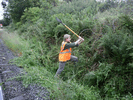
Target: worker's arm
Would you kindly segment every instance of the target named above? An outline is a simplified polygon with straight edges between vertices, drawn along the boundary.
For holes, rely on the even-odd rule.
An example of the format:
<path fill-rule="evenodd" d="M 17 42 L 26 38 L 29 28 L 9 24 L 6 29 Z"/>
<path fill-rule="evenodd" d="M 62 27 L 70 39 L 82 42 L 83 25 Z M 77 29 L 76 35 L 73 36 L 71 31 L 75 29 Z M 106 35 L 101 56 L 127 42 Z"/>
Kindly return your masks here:
<path fill-rule="evenodd" d="M 75 42 L 73 43 L 66 43 L 65 48 L 64 46 L 64 50 L 69 48 L 78 47 L 79 45 L 80 44 L 75 44 Z"/>
<path fill-rule="evenodd" d="M 85 40 L 83 38 L 79 37 L 79 38 L 76 42 L 72 43 L 66 43 L 66 44 L 63 50 L 70 48 L 76 47 L 80 46 L 78 45 L 80 44 Z"/>

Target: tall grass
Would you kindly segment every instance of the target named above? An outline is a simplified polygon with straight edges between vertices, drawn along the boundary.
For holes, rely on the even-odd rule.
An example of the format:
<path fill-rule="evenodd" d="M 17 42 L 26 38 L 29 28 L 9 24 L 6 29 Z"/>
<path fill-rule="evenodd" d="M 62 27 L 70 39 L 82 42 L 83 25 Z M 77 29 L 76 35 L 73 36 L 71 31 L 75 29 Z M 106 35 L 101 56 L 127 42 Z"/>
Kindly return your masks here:
<path fill-rule="evenodd" d="M 35 67 L 25 68 L 26 72 L 28 72 L 23 78 L 22 76 L 24 84 L 26 85 L 36 83 L 36 84 L 40 84 L 42 86 L 46 87 L 47 89 L 50 93 L 51 99 L 56 100 L 71 100 L 69 99 L 76 100 L 100 100 L 100 98 L 99 94 L 95 91 L 92 90 L 94 90 L 93 87 L 86 87 L 77 83 L 76 82 L 76 81 L 69 80 L 65 81 L 61 80 L 63 79 L 54 78 L 53 74 L 46 70 L 44 67 L 40 66 L 33 66 Z"/>
<path fill-rule="evenodd" d="M 29 49 L 29 45 L 28 41 L 26 41 L 15 32 L 12 33 L 7 30 L 2 30 L 1 33 L 2 33 L 0 37 L 2 39 L 9 49 L 11 49 L 16 55 L 21 56 L 23 51 L 27 49 L 28 47 Z"/>

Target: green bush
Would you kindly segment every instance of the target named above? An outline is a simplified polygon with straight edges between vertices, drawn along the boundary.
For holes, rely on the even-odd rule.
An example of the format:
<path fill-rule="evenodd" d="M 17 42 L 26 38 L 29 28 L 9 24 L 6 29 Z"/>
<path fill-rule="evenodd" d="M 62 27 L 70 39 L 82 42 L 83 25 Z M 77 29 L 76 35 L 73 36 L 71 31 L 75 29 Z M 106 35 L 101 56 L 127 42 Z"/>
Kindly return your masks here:
<path fill-rule="evenodd" d="M 73 1 L 68 3 L 66 2 L 65 2 L 61 4 L 56 7 L 53 7 L 51 11 L 51 14 L 57 14 L 61 13 L 65 14 L 66 13 L 73 14 L 77 14 L 83 10 L 87 8 L 90 8 L 90 11 L 95 9 L 94 5 L 97 3 L 93 0 L 87 1 L 89 0 L 73 0 Z"/>
<path fill-rule="evenodd" d="M 133 20 L 129 17 L 131 16 L 124 15 L 122 16 L 119 17 L 119 18 L 121 25 L 121 27 L 125 28 L 131 31 L 132 33 L 133 29 L 133 26 L 132 28 L 133 24 Z"/>
<path fill-rule="evenodd" d="M 21 17 L 21 23 L 29 22 L 33 23 L 37 21 L 40 17 L 39 14 L 41 14 L 42 11 L 43 10 L 38 7 L 31 7 L 33 8 L 25 9 L 24 13 Z"/>
<path fill-rule="evenodd" d="M 112 32 L 107 34 L 103 36 L 101 40 L 101 44 L 104 48 L 106 53 L 105 52 L 106 57 L 108 57 L 113 61 L 111 62 L 117 65 L 128 65 L 128 64 L 132 59 L 130 55 L 131 52 L 133 52 L 132 49 L 129 48 L 133 45 L 133 41 L 132 37 L 133 39 L 132 35 L 127 34 L 129 33 L 124 33 L 121 31 L 117 31 L 116 33 L 112 33 Z"/>
<path fill-rule="evenodd" d="M 55 79 L 51 73 L 42 67 L 40 66 L 33 66 L 35 67 L 25 68 L 25 71 L 28 73 L 23 76 L 22 76 L 21 80 L 22 79 L 25 86 L 29 86 L 27 85 L 35 83 L 37 84 L 41 84 L 41 86 L 43 86 L 47 88 L 47 89 L 50 93 L 51 99 L 55 99 L 68 100 L 70 99 L 75 100 L 79 99 L 80 100 L 100 100 L 101 97 L 100 96 L 98 93 L 99 92 L 94 91 L 94 88 L 92 87 L 88 88 L 90 87 L 85 87 L 82 85 L 78 84 L 74 81 L 68 80 L 65 82 L 60 79 Z"/>

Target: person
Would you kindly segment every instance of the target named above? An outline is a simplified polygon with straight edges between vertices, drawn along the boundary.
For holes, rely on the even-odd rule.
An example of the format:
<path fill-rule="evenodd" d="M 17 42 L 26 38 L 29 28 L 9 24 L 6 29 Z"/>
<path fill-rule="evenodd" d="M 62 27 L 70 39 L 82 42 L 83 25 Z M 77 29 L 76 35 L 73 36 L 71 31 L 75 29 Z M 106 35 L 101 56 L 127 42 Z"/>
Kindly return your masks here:
<path fill-rule="evenodd" d="M 4 25 L 0 24 L 0 27 L 3 28 L 3 26 Z"/>
<path fill-rule="evenodd" d="M 78 58 L 75 56 L 71 55 L 72 49 L 74 47 L 78 47 L 79 45 L 80 44 L 85 40 L 79 36 L 79 39 L 75 42 L 71 43 L 70 40 L 71 42 L 71 36 L 69 34 L 65 34 L 64 37 L 63 41 L 61 45 L 61 49 L 59 53 L 59 67 L 55 75 L 55 77 L 58 77 L 64 69 L 65 65 L 67 61 L 72 61 L 76 63 L 78 62 Z"/>

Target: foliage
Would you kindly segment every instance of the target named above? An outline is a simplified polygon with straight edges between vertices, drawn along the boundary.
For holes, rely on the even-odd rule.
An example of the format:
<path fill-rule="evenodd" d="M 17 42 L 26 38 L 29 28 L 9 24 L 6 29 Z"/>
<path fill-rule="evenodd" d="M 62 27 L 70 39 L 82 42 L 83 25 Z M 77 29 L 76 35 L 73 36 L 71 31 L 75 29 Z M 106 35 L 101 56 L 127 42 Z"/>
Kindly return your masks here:
<path fill-rule="evenodd" d="M 100 45 L 104 46 L 105 50 L 106 54 L 105 52 L 106 57 L 107 57 L 111 58 L 113 63 L 117 65 L 128 65 L 129 62 L 131 62 L 132 58 L 131 59 L 130 53 L 133 52 L 131 48 L 130 48 L 133 44 L 132 44 L 133 42 L 132 37 L 133 39 L 132 35 L 126 34 L 127 33 L 123 33 L 120 31 L 115 32 L 117 33 L 112 33 L 112 32 L 107 34 L 103 37 L 101 41 L 102 41 L 102 44 Z"/>
<path fill-rule="evenodd" d="M 13 1 L 9 1 L 10 6 L 9 4 L 10 7 L 10 11 L 9 11 L 11 16 L 14 23 L 19 22 L 21 17 L 23 14 L 25 8 L 29 6 L 28 0 L 24 1 L 26 0 L 17 0 L 19 1 L 11 0 Z"/>
<path fill-rule="evenodd" d="M 61 13 L 66 14 L 64 13 L 74 14 L 78 13 L 87 8 L 90 8 L 91 9 L 90 12 L 92 9 L 92 12 L 95 12 L 93 10 L 95 10 L 96 8 L 95 9 L 96 4 L 97 3 L 92 0 L 91 1 L 85 0 L 73 0 L 73 2 L 68 2 L 70 3 L 65 2 L 55 8 L 51 8 L 53 9 L 49 12 L 52 14 L 57 14 Z"/>
<path fill-rule="evenodd" d="M 37 19 L 38 21 L 40 16 L 37 15 L 41 14 L 42 9 L 41 9 L 38 7 L 32 7 L 34 8 L 25 9 L 24 13 L 25 14 L 21 16 L 21 19 L 22 23 L 25 23 L 26 21 L 30 23 L 33 23 L 37 21 Z"/>
<path fill-rule="evenodd" d="M 27 43 L 21 36 L 20 38 L 16 32 L 12 33 L 11 34 L 11 30 L 9 34 L 9 31 L 5 30 L 7 31 L 3 31 L 0 38 L 4 40 L 4 42 L 8 47 L 10 49 L 14 52 L 16 56 L 21 56 L 23 51 L 28 48 L 29 48 L 29 43 Z"/>
<path fill-rule="evenodd" d="M 108 1 L 103 2 L 105 3 L 100 3 L 99 1 L 99 10 L 100 12 L 104 12 L 104 11 L 109 9 L 112 8 L 116 8 L 118 6 L 118 2 L 114 1 L 106 0 Z"/>
<path fill-rule="evenodd" d="M 67 4 L 68 3 L 64 3 L 59 6 L 53 8 L 51 9 L 53 10 L 49 11 L 50 15 L 47 21 L 43 23 L 47 23 L 45 25 L 45 31 L 46 29 L 45 33 L 49 34 L 52 37 L 56 35 L 56 37 L 60 37 L 63 35 L 61 34 L 70 33 L 71 35 L 71 32 L 56 21 L 56 17 L 62 20 L 62 22 L 66 24 L 67 26 L 71 26 L 70 28 L 76 32 L 77 33 L 81 31 L 86 28 L 90 28 L 90 30 L 93 26 L 94 25 L 92 16 L 93 14 L 93 12 L 95 12 L 97 8 L 95 7 L 96 5 L 97 4 L 93 1 L 89 1 L 91 2 L 84 0 L 80 0 L 76 1 L 74 0 L 71 4 L 71 2 Z M 78 6 L 81 5 L 83 6 Z"/>
<path fill-rule="evenodd" d="M 133 83 L 132 82 L 133 80 L 132 79 L 131 70 L 132 68 L 128 66 L 128 68 L 125 68 L 125 66 L 116 66 L 116 67 L 112 64 L 110 64 L 100 63 L 99 68 L 97 71 L 90 72 L 85 75 L 84 80 L 84 81 L 89 84 L 86 84 L 89 86 L 94 85 L 92 86 L 97 86 L 99 89 L 101 94 L 99 95 L 103 96 L 108 97 L 114 98 L 112 97 L 118 96 L 117 99 L 119 98 L 120 94 L 122 94 L 126 92 L 127 93 L 132 91 L 132 88 L 131 87 Z M 126 88 L 124 87 L 129 86 Z"/>
<path fill-rule="evenodd" d="M 11 16 L 14 23 L 19 22 L 21 18 L 24 13 L 25 10 L 33 7 L 39 7 L 43 6 L 44 3 L 47 3 L 49 5 L 45 7 L 47 7 L 51 5 L 52 1 L 48 2 L 46 1 L 48 0 L 41 1 L 43 0 L 16 0 L 18 1 L 14 0 L 10 0 L 9 2 L 9 6 L 10 10 L 9 11 Z"/>
<path fill-rule="evenodd" d="M 4 24 L 4 20 L 0 20 L 0 24 Z"/>
<path fill-rule="evenodd" d="M 3 24 L 4 26 L 8 26 L 12 21 L 11 16 L 9 12 L 9 9 L 11 8 L 7 7 L 4 9 L 3 18 L 4 16 L 3 20 Z"/>
<path fill-rule="evenodd" d="M 51 99 L 71 99 L 75 100 L 79 99 L 83 100 L 112 99 L 123 99 L 131 99 L 132 92 L 133 78 L 132 72 L 133 64 L 133 42 L 132 25 L 133 27 L 132 18 L 132 4 L 122 3 L 119 4 L 114 2 L 108 3 L 98 3 L 94 1 L 82 0 L 72 0 L 72 2 L 61 2 L 41 0 L 40 1 L 36 0 L 28 0 L 24 2 L 31 2 L 30 8 L 26 7 L 20 19 L 17 23 L 11 25 L 11 28 L 15 29 L 18 28 L 16 32 L 20 37 L 24 37 L 18 41 L 26 41 L 28 44 L 25 48 L 25 42 L 22 42 L 22 45 L 15 45 L 15 47 L 22 51 L 22 56 L 16 59 L 15 59 L 14 63 L 24 68 L 27 74 L 22 77 L 22 79 L 26 87 L 29 84 L 34 83 L 39 84 L 47 88 L 51 94 Z M 79 58 L 79 61 L 76 68 L 71 61 L 67 63 L 65 69 L 62 73 L 60 77 L 62 79 L 55 79 L 54 76 L 58 67 L 58 54 L 60 50 L 60 44 L 62 40 L 63 35 L 67 33 L 71 35 L 73 41 L 78 39 L 66 28 L 61 24 L 56 21 L 56 17 L 62 20 L 62 22 L 68 26 L 74 31 L 86 40 L 77 48 L 73 48 L 73 54 Z M 15 44 L 10 40 L 8 44 Z M 11 45 L 15 52 L 18 49 L 16 49 Z M 98 12 L 102 8 L 104 8 L 102 12 Z M 126 12 L 128 8 L 129 12 Z M 17 1 L 13 3 L 17 3 Z"/>
<path fill-rule="evenodd" d="M 124 15 L 120 17 L 121 27 L 122 27 L 129 29 L 132 33 L 133 30 L 133 26 L 132 28 L 133 24 L 133 20 L 129 17 L 130 16 Z"/>
<path fill-rule="evenodd" d="M 42 67 L 38 66 L 33 66 L 35 67 L 25 68 L 26 72 L 28 72 L 27 74 L 22 77 L 23 81 L 25 86 L 28 86 L 28 84 L 36 83 L 37 84 L 42 84 L 42 86 L 46 87 L 49 92 L 50 92 L 51 98 L 52 99 L 56 99 L 67 100 L 69 99 L 76 100 L 74 99 L 78 100 L 76 99 L 83 100 L 96 100 L 100 99 L 100 97 L 97 93 L 92 90 L 94 90 L 93 87 L 90 88 L 82 86 L 82 85 L 76 83 L 76 82 L 69 80 L 65 82 L 60 79 L 55 79 L 51 73 Z"/>

